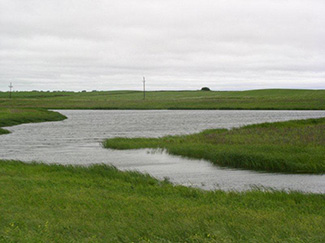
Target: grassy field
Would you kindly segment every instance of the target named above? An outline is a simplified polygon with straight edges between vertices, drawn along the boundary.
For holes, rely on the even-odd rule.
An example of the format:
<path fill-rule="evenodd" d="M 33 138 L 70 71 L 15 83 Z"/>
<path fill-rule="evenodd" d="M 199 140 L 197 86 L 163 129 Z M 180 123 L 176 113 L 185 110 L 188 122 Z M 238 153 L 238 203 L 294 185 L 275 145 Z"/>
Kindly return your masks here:
<path fill-rule="evenodd" d="M 44 109 L 33 109 L 11 108 L 0 108 L 0 134 L 4 134 L 9 133 L 9 131 L 1 128 L 2 127 L 17 125 L 25 123 L 39 122 L 52 121 L 59 121 L 65 119 L 66 119 L 66 117 L 58 112 L 48 111 Z"/>
<path fill-rule="evenodd" d="M 0 92 L 0 107 L 7 107 L 5 108 L 17 107 L 65 109 L 278 109 L 323 110 L 325 109 L 325 90 L 295 90 L 276 89 L 272 90 L 229 91 L 158 91 L 146 93 L 146 100 L 143 100 L 143 93 L 138 91 L 84 92 L 14 92 L 11 100 L 7 92 Z"/>
<path fill-rule="evenodd" d="M 296 192 L 264 191 L 237 192 L 207 191 L 179 186 L 174 186 L 167 181 L 159 181 L 149 176 L 134 172 L 122 172 L 113 167 L 102 165 L 82 167 L 36 164 L 25 164 L 21 162 L 0 160 L 0 242 L 254 242 L 325 242 L 325 195 L 305 194 Z M 210 130 L 197 134 L 186 136 L 167 137 L 159 139 L 116 139 L 107 141 L 106 146 L 121 148 L 164 147 L 172 153 L 199 158 L 203 157 L 220 163 L 219 158 L 224 158 L 223 165 L 276 171 L 286 169 L 302 172 L 323 173 L 324 167 L 324 119 L 255 125 L 231 130 Z M 13 93 L 14 98 L 10 100 L 5 97 L 8 93 L 0 93 L 0 127 L 10 126 L 30 122 L 53 121 L 66 119 L 63 115 L 41 108 L 89 108 L 176 109 L 180 108 L 195 109 L 207 108 L 212 109 L 222 108 L 265 109 L 297 108 L 302 109 L 324 109 L 324 99 L 321 91 L 296 91 L 274 90 L 265 94 L 261 91 L 233 92 L 151 92 L 147 94 L 148 100 L 142 101 L 140 92 L 47 93 L 43 92 Z M 0 134 L 9 132 L 0 128 Z"/>
<path fill-rule="evenodd" d="M 35 164 L 25 164 L 13 161 L 0 161 L 0 241 L 5 242 L 160 242 L 325 242 L 325 196 L 309 194 L 253 191 L 244 193 L 219 191 L 209 192 L 181 186 L 174 186 L 167 182 L 157 180 L 135 172 L 121 172 L 112 167 L 101 165 L 92 166 L 87 168 L 67 166 Z"/>
<path fill-rule="evenodd" d="M 240 128 L 236 128 L 229 130 L 223 129 L 207 130 L 197 134 L 178 136 L 168 136 L 160 138 L 115 138 L 109 139 L 104 142 L 104 147 L 108 148 L 121 149 L 156 148 L 165 148 L 169 153 L 194 158 L 202 158 L 222 166 L 228 166 L 232 167 L 275 172 L 304 173 L 325 173 L 325 118 L 319 119 L 313 119 L 251 125 Z"/>

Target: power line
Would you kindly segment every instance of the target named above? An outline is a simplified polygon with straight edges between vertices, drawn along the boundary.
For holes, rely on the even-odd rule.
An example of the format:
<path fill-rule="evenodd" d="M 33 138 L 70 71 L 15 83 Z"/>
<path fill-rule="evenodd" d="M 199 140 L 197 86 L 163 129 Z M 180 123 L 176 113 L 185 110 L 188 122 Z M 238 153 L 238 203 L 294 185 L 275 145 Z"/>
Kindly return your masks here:
<path fill-rule="evenodd" d="M 10 99 L 11 97 L 12 90 L 13 86 L 12 83 L 10 83 L 9 88 L 10 88 L 9 97 Z"/>

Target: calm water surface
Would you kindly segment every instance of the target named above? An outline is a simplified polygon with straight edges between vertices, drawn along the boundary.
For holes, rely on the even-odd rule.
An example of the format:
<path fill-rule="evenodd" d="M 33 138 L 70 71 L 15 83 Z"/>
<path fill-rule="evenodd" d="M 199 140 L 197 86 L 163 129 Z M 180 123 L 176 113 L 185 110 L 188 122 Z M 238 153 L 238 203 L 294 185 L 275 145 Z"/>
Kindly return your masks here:
<path fill-rule="evenodd" d="M 118 136 L 123 137 L 158 137 L 167 135 L 195 133 L 210 128 L 228 128 L 237 127 L 248 124 L 299 119 L 325 117 L 325 111 L 224 111 L 200 110 L 196 111 L 190 110 L 177 111 L 163 110 L 140 111 L 122 110 L 59 110 L 59 112 L 67 116 L 67 120 L 59 122 L 52 122 L 27 124 L 6 128 L 13 133 L 0 136 L 0 159 L 15 159 L 25 161 L 42 161 L 48 163 L 73 164 L 89 165 L 95 163 L 111 164 L 122 170 L 137 170 L 141 172 L 146 172 L 158 178 L 168 177 L 173 183 L 191 186 L 200 187 L 204 189 L 246 190 L 256 186 L 287 190 L 297 190 L 306 192 L 325 193 L 325 175 L 292 175 L 269 173 L 263 173 L 244 170 L 221 168 L 203 160 L 193 160 L 169 155 L 163 152 L 156 152 L 152 150 L 128 150 L 120 151 L 101 148 L 101 143 L 104 139 Z"/>

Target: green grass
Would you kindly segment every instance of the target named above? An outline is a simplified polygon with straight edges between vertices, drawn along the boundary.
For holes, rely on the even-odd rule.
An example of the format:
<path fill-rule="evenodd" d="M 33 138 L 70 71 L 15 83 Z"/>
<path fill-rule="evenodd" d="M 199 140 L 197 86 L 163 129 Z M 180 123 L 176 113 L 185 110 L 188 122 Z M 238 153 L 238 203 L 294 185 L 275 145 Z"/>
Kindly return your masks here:
<path fill-rule="evenodd" d="M 104 147 L 108 148 L 119 149 L 160 148 L 166 149 L 169 153 L 193 158 L 206 159 L 218 165 L 273 172 L 302 173 L 325 173 L 325 118 L 313 119 L 251 125 L 239 128 L 235 128 L 230 130 L 223 129 L 207 130 L 197 134 L 180 136 L 168 136 L 160 138 L 114 138 L 104 141 Z"/>
<path fill-rule="evenodd" d="M 96 165 L 89 167 L 80 167 L 38 164 L 25 164 L 15 161 L 0 161 L 0 242 L 164 242 L 325 242 L 325 195 L 278 192 L 265 192 L 259 191 L 241 192 L 205 191 L 173 185 L 164 181 L 159 181 L 149 176 L 133 172 L 122 172 L 112 167 L 101 165 Z"/>
<path fill-rule="evenodd" d="M 41 108 L 70 109 L 275 109 L 282 110 L 286 109 L 317 110 L 325 110 L 325 90 L 302 90 L 271 89 L 267 90 L 231 91 L 158 91 L 146 92 L 146 100 L 143 100 L 143 94 L 139 91 L 81 92 L 14 92 L 11 100 L 6 92 L 0 92 L 0 107 L 26 107 L 33 108 L 37 107 Z"/>
<path fill-rule="evenodd" d="M 59 121 L 65 119 L 66 119 L 66 117 L 58 112 L 48 111 L 44 109 L 36 108 L 32 109 L 12 108 L 0 108 L 0 135 L 9 133 L 9 131 L 1 128 L 2 127 L 17 125 L 25 123 L 41 122 L 50 121 Z"/>
<path fill-rule="evenodd" d="M 8 130 L 0 128 L 0 135 L 6 134 L 10 133 Z"/>
<path fill-rule="evenodd" d="M 122 172 L 113 167 L 102 165 L 83 167 L 37 164 L 25 164 L 21 162 L 0 160 L 0 242 L 199 242 L 325 242 L 325 195 L 305 194 L 294 192 L 269 191 L 265 192 L 257 190 L 248 192 L 205 191 L 181 186 L 174 186 L 167 181 L 159 181 L 149 176 L 134 172 Z M 254 125 L 232 130 L 208 130 L 199 134 L 151 139 L 119 139 L 107 140 L 106 146 L 121 148 L 163 147 L 171 153 L 192 157 L 205 158 L 223 165 L 228 166 L 276 171 L 286 171 L 320 173 L 324 173 L 324 118 L 302 121 Z M 263 90 L 239 92 L 148 92 L 147 100 L 143 102 L 141 93 L 132 91 L 79 93 L 67 92 L 24 92 L 14 93 L 12 99 L 7 99 L 7 93 L 0 93 L 0 134 L 9 133 L 1 127 L 31 122 L 53 121 L 65 119 L 64 115 L 41 108 L 159 109 L 324 109 L 324 91 L 296 90 Z"/>

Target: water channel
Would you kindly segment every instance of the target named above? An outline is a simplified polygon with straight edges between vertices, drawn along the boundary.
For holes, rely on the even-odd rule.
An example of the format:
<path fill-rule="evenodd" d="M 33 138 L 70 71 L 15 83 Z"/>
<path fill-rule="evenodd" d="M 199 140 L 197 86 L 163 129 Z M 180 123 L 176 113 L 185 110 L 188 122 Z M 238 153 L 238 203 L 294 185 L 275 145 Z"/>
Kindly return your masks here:
<path fill-rule="evenodd" d="M 294 190 L 317 193 L 325 193 L 325 175 L 306 175 L 254 172 L 255 171 L 223 168 L 217 166 L 207 161 L 190 159 L 169 155 L 164 152 L 146 149 L 136 150 L 125 150 L 121 151 L 102 148 L 101 143 L 105 138 L 120 137 L 158 137 L 168 135 L 196 133 L 206 129 L 215 128 L 230 128 L 242 126 L 248 124 L 311 118 L 325 117 L 325 111 L 242 111 L 234 110 L 230 111 L 218 110 L 152 110 L 148 111 L 142 110 L 57 110 L 69 118 L 59 122 L 52 122 L 25 124 L 6 128 L 13 133 L 0 136 L 0 159 L 14 159 L 28 162 L 33 161 L 40 161 L 50 163 L 88 165 L 96 163 L 111 164 L 122 170 L 136 170 L 153 176 L 160 179 L 167 177 L 174 183 L 189 186 L 198 187 L 209 190 L 216 189 L 241 191 L 256 187 L 271 188 L 281 190 Z"/>

